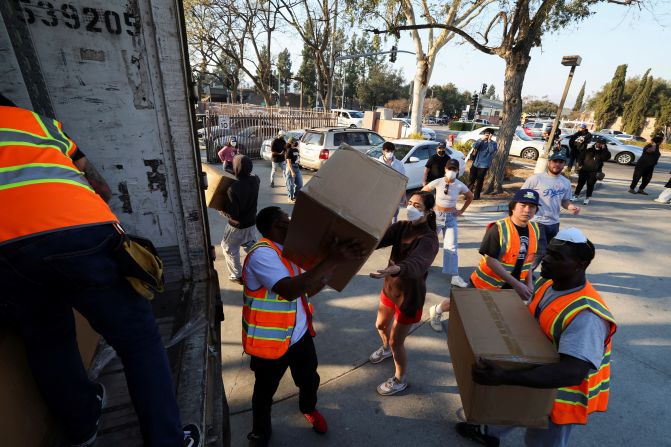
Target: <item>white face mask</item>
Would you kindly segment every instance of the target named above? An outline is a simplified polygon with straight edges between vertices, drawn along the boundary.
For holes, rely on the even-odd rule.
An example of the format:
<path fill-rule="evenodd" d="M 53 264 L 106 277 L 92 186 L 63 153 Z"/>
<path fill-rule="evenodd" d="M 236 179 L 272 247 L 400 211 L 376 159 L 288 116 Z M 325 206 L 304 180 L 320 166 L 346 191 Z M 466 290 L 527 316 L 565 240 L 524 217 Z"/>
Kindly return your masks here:
<path fill-rule="evenodd" d="M 232 143 L 231 141 L 231 146 L 235 147 L 237 144 L 237 142 L 233 141 Z"/>
<path fill-rule="evenodd" d="M 445 172 L 445 178 L 449 180 L 453 180 L 457 178 L 457 171 L 447 170 Z"/>
<path fill-rule="evenodd" d="M 407 208 L 407 217 L 409 221 L 414 221 L 420 218 L 424 215 L 424 213 L 416 208 L 412 205 L 408 205 Z"/>
<path fill-rule="evenodd" d="M 394 153 L 392 152 L 384 152 L 384 157 L 388 160 L 393 160 L 394 156 Z"/>

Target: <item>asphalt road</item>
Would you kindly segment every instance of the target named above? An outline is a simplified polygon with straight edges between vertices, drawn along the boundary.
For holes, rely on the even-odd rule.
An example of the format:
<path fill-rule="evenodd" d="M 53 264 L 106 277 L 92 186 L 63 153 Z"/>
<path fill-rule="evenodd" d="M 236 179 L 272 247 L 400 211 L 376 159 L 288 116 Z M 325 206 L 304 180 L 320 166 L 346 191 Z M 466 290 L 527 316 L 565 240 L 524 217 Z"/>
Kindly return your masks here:
<path fill-rule="evenodd" d="M 367 362 L 368 357 L 380 344 L 374 323 L 381 283 L 368 277 L 368 273 L 387 264 L 389 249 L 374 252 L 359 273 L 341 294 L 327 288 L 315 297 L 317 335 L 315 342 L 319 356 L 321 381 L 318 406 L 329 422 L 329 433 L 321 437 L 310 430 L 297 408 L 296 388 L 287 372 L 275 397 L 272 446 L 436 446 L 440 445 L 465 446 L 476 445 L 458 437 L 454 431 L 461 403 L 444 334 L 434 332 L 427 323 L 428 307 L 441 301 L 450 291 L 449 278 L 441 274 L 442 256 L 438 255 L 429 273 L 428 290 L 423 322 L 415 326 L 406 343 L 409 357 L 409 389 L 399 395 L 382 398 L 375 391 L 375 387 L 393 374 L 393 364 L 388 360 L 375 366 Z M 633 445 L 642 446 L 671 446 L 667 425 L 670 419 L 671 383 L 671 243 L 668 224 L 671 206 L 652 202 L 670 176 L 671 157 L 664 156 L 648 189 L 650 196 L 632 195 L 626 192 L 634 167 L 608 163 L 605 168 L 606 178 L 595 193 L 593 201 L 576 216 L 562 213 L 562 227 L 577 226 L 595 243 L 598 254 L 588 270 L 588 277 L 610 307 L 618 323 L 618 331 L 614 338 L 610 406 L 608 412 L 591 416 L 587 426 L 575 428 L 571 438 L 571 446 Z M 226 268 L 220 257 L 215 264 L 219 272 L 226 319 L 222 325 L 222 339 L 224 386 L 231 410 L 232 446 L 246 446 L 245 436 L 251 427 L 251 396 L 254 379 L 249 367 L 249 358 L 242 353 L 240 337 L 241 287 L 228 281 Z M 459 224 L 460 274 L 466 279 L 480 258 L 477 251 L 486 223 L 501 217 L 503 213 L 466 213 Z M 257 161 L 254 170 L 263 179 L 258 208 L 277 204 L 289 212 L 292 208 L 282 187 L 268 188 L 269 163 Z M 225 221 L 215 212 L 210 212 L 212 240 L 219 241 Z M 503 441 L 502 446 L 522 446 L 522 437 L 519 431 Z"/>

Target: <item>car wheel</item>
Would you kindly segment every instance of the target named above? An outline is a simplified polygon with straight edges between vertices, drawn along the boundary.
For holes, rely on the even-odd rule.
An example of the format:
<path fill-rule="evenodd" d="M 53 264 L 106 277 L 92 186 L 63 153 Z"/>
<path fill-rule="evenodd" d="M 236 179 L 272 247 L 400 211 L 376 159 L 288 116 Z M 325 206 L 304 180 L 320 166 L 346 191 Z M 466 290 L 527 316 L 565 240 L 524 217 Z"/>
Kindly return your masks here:
<path fill-rule="evenodd" d="M 537 160 L 539 155 L 538 151 L 534 148 L 529 147 L 524 149 L 521 153 L 521 157 L 528 160 Z"/>
<path fill-rule="evenodd" d="M 634 156 L 632 153 L 628 152 L 621 152 L 623 153 L 619 153 L 616 157 L 615 160 L 618 164 L 627 165 L 633 162 L 634 160 Z"/>
<path fill-rule="evenodd" d="M 356 128 L 356 125 L 352 124 L 348 127 L 351 128 Z"/>

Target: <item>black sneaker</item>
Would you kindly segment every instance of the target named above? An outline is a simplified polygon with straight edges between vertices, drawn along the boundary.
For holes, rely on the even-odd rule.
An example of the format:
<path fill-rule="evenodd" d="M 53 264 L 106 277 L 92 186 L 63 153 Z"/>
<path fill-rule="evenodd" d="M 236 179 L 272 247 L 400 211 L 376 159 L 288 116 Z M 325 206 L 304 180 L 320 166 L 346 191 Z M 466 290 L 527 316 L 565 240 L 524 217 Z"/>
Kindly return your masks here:
<path fill-rule="evenodd" d="M 459 435 L 463 437 L 474 441 L 488 447 L 499 447 L 500 441 L 497 437 L 491 436 L 484 433 L 481 425 L 471 424 L 464 422 L 460 422 L 456 424 L 456 430 Z"/>
<path fill-rule="evenodd" d="M 75 442 L 71 443 L 71 447 L 89 447 L 94 445 L 96 441 L 97 437 L 98 428 L 100 423 L 100 416 L 96 422 L 95 429 L 91 435 L 87 437 L 85 441 L 79 442 Z M 107 401 L 106 390 L 104 386 L 100 383 L 96 383 L 96 398 L 100 405 L 100 409 L 101 413 L 106 406 Z"/>
<path fill-rule="evenodd" d="M 267 447 L 269 442 L 269 438 L 267 436 L 251 432 L 246 436 L 249 442 L 247 447 Z"/>
<path fill-rule="evenodd" d="M 201 444 L 201 433 L 199 427 L 194 424 L 189 424 L 183 427 L 184 437 L 183 447 L 199 447 Z"/>
<path fill-rule="evenodd" d="M 648 193 L 643 190 L 640 190 L 640 189 L 636 192 L 639 194 L 645 195 L 649 195 L 649 193 Z"/>

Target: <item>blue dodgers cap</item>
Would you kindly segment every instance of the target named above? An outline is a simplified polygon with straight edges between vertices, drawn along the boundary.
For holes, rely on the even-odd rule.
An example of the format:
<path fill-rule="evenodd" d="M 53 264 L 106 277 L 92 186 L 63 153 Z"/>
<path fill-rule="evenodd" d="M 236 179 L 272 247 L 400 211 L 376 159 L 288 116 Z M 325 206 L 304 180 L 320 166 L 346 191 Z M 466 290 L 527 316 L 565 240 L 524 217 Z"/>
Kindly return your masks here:
<path fill-rule="evenodd" d="M 587 129 L 588 126 L 584 123 L 583 122 L 580 126 L 581 129 Z"/>
<path fill-rule="evenodd" d="M 549 161 L 558 160 L 566 162 L 567 160 L 567 158 L 563 151 L 559 151 L 554 153 L 549 157 Z"/>
<path fill-rule="evenodd" d="M 519 189 L 515 194 L 512 200 L 513 202 L 524 203 L 528 203 L 533 204 L 540 207 L 539 197 L 539 193 L 532 189 Z"/>

